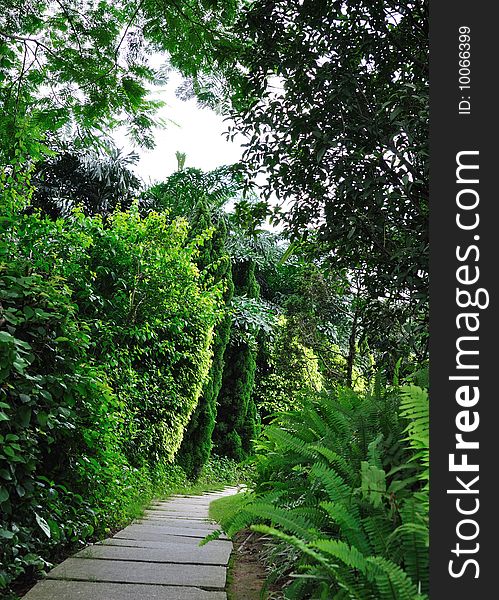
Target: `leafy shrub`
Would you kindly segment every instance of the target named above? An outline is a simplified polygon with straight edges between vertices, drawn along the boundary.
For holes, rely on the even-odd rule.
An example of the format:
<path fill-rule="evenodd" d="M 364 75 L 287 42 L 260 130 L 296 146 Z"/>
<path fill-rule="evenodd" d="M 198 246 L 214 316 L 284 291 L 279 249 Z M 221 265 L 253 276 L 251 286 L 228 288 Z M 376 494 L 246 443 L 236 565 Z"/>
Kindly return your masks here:
<path fill-rule="evenodd" d="M 428 517 L 427 506 L 428 400 L 426 392 L 414 386 L 363 395 L 346 389 L 306 400 L 298 410 L 279 416 L 273 424 L 265 428 L 257 446 L 255 487 L 253 491 L 227 501 L 218 509 L 215 501 L 211 514 L 218 513 L 223 529 L 230 535 L 249 525 L 255 530 L 271 536 L 277 544 L 273 553 L 274 572 L 284 578 L 291 575 L 291 583 L 284 589 L 288 598 L 378 599 L 414 600 L 425 598 L 428 591 Z"/>
<path fill-rule="evenodd" d="M 256 434 L 257 413 L 255 404 L 252 396 L 255 378 L 256 364 L 256 349 L 249 341 L 237 340 L 232 339 L 225 353 L 222 385 L 218 399 L 217 420 L 213 437 L 216 453 L 240 461 L 247 457 L 251 450 L 253 440 Z M 242 263 L 234 263 L 232 272 L 235 289 L 235 293 L 250 298 L 259 298 L 259 286 L 255 276 L 255 264 L 252 260 Z"/>
<path fill-rule="evenodd" d="M 68 490 L 60 476 L 69 465 L 68 461 L 84 444 L 86 420 L 82 414 L 78 428 L 78 412 L 89 399 L 102 399 L 109 392 L 100 373 L 82 362 L 90 342 L 85 326 L 77 322 L 69 288 L 60 279 L 29 272 L 29 265 L 21 260 L 0 266 L 0 321 L 3 329 L 0 333 L 1 368 L 0 373 L 0 505 L 1 510 L 0 535 L 2 539 L 2 563 L 8 570 L 0 574 L 0 584 L 6 584 L 9 579 L 28 569 L 43 567 L 45 563 L 38 553 L 41 548 L 52 545 L 55 540 L 85 539 L 93 530 L 90 524 L 93 520 L 89 504 L 79 495 Z M 46 475 L 58 474 L 58 485 L 52 484 Z"/>
<path fill-rule="evenodd" d="M 321 390 L 323 386 L 323 378 L 320 372 L 318 360 L 313 351 L 302 344 L 287 319 L 283 315 L 279 320 L 273 336 L 267 336 L 260 345 L 257 360 L 257 382 L 255 388 L 255 401 L 264 422 L 268 420 L 274 413 L 293 409 L 299 405 L 299 395 Z"/>
<path fill-rule="evenodd" d="M 12 219 L 6 214 L 2 223 L 7 230 L 0 263 L 0 533 L 3 570 L 0 574 L 0 585 L 5 586 L 18 575 L 43 569 L 54 552 L 125 522 L 153 497 L 185 482 L 183 469 L 170 464 L 181 442 L 184 429 L 197 402 L 210 367 L 212 331 L 220 317 L 221 287 L 202 279 L 195 262 L 198 248 L 209 234 L 188 241 L 188 224 L 181 220 L 169 221 L 166 215 L 152 213 L 142 219 L 136 210 L 113 213 L 105 226 L 100 217 L 89 218 L 77 211 L 70 219 L 53 221 L 34 214 Z"/>
<path fill-rule="evenodd" d="M 218 397 L 222 384 L 222 377 L 224 366 L 224 355 L 230 338 L 231 324 L 230 314 L 225 308 L 222 320 L 214 330 L 213 349 L 213 356 L 209 373 L 196 407 L 187 426 L 177 458 L 190 479 L 197 479 L 202 468 L 210 456 L 212 448 L 212 435 L 215 427 Z M 211 216 L 206 202 L 200 202 L 196 210 L 191 227 L 193 233 L 205 234 L 210 228 L 214 229 L 212 237 L 204 243 L 197 259 L 197 263 L 204 276 L 224 286 L 223 299 L 225 306 L 231 301 L 234 289 L 231 272 L 231 263 L 225 248 L 227 233 L 225 219 Z"/>
<path fill-rule="evenodd" d="M 224 457 L 212 456 L 204 465 L 197 481 L 197 485 L 212 485 L 216 484 L 233 485 L 233 486 L 249 480 L 251 474 L 251 470 L 250 466 L 244 463 L 239 463 L 231 459 Z"/>

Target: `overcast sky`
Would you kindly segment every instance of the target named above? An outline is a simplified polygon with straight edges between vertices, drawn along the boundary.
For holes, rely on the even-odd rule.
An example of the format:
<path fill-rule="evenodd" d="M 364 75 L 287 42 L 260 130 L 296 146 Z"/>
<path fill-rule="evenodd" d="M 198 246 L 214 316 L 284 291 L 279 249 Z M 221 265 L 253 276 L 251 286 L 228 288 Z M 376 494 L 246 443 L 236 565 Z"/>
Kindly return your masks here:
<path fill-rule="evenodd" d="M 222 116 L 218 115 L 212 110 L 198 107 L 195 100 L 183 101 L 175 97 L 175 90 L 181 82 L 181 75 L 172 72 L 168 84 L 160 88 L 155 88 L 151 98 L 160 99 L 166 103 L 157 116 L 167 122 L 166 129 L 155 129 L 156 147 L 152 150 L 134 149 L 140 156 L 140 161 L 135 171 L 145 182 L 162 181 L 177 169 L 176 150 L 187 154 L 186 167 L 193 167 L 208 171 L 220 166 L 237 162 L 241 157 L 242 149 L 239 143 L 227 141 L 223 133 L 228 127 Z M 130 151 L 132 147 L 123 134 L 116 134 L 115 138 L 118 146 Z"/>

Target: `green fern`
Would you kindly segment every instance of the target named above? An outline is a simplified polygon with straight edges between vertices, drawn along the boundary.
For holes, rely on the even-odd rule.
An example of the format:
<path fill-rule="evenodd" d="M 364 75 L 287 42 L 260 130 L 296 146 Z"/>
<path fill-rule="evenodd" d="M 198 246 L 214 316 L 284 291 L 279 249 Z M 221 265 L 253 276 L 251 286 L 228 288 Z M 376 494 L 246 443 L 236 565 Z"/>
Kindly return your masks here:
<path fill-rule="evenodd" d="M 409 577 L 399 566 L 384 558 L 378 556 L 365 559 L 370 568 L 371 575 L 374 579 L 378 590 L 379 598 L 385 600 L 422 600 L 426 597 L 420 594 L 416 586 Z"/>
<path fill-rule="evenodd" d="M 405 500 L 400 510 L 402 524 L 393 531 L 388 540 L 389 545 L 398 544 L 400 548 L 400 553 L 405 571 L 408 573 L 412 580 L 418 584 L 423 591 L 427 591 L 429 586 L 429 563 L 428 548 L 429 544 L 427 514 L 426 508 L 421 502 L 417 502 L 413 497 Z"/>
<path fill-rule="evenodd" d="M 405 386 L 402 390 L 400 414 L 409 421 L 405 431 L 408 434 L 406 439 L 415 453 L 415 457 L 422 465 L 424 469 L 421 475 L 421 479 L 429 482 L 429 403 L 427 391 L 415 386 Z"/>
<path fill-rule="evenodd" d="M 428 589 L 428 479 L 428 405 L 426 392 L 416 387 L 382 389 L 379 384 L 375 393 L 362 395 L 352 390 L 335 389 L 331 394 L 322 393 L 304 400 L 300 409 L 279 415 L 263 432 L 256 445 L 256 479 L 253 493 L 247 495 L 237 510 L 221 518 L 222 529 L 229 535 L 245 527 L 272 537 L 281 555 L 289 557 L 283 564 L 281 572 L 290 583 L 285 588 L 286 598 L 341 600 L 422 600 Z"/>
<path fill-rule="evenodd" d="M 310 478 L 319 480 L 327 493 L 329 500 L 333 502 L 349 502 L 353 494 L 353 491 L 336 472 L 322 463 L 314 463 L 309 474 Z"/>
<path fill-rule="evenodd" d="M 273 525 L 280 525 L 285 530 L 297 536 L 306 541 L 314 540 L 320 533 L 315 529 L 314 524 L 302 516 L 283 509 L 278 508 L 269 504 L 258 502 L 249 505 L 246 509 L 249 514 L 262 519 L 271 521 Z"/>
<path fill-rule="evenodd" d="M 363 553 L 367 555 L 371 554 L 372 550 L 370 542 L 363 529 L 361 518 L 356 506 L 349 507 L 344 505 L 329 502 L 320 504 L 327 513 L 331 521 L 339 527 L 341 536 L 349 544 L 358 548 Z"/>

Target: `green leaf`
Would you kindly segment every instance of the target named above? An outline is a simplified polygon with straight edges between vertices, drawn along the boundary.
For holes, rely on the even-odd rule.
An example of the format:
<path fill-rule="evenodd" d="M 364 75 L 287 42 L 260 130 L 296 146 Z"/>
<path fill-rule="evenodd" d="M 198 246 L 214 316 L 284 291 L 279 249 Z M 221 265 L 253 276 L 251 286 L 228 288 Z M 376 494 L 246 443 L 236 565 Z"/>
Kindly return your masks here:
<path fill-rule="evenodd" d="M 11 531 L 3 529 L 0 529 L 0 538 L 5 539 L 11 539 L 14 537 L 15 533 Z"/>
<path fill-rule="evenodd" d="M 51 532 L 50 527 L 45 519 L 41 517 L 35 512 L 35 518 L 37 523 L 42 530 L 48 538 L 51 538 Z"/>
<path fill-rule="evenodd" d="M 6 501 L 9 497 L 9 493 L 7 489 L 5 487 L 1 486 L 0 487 L 0 503 L 2 503 Z"/>
<path fill-rule="evenodd" d="M 23 407 L 20 407 L 18 412 L 21 426 L 25 428 L 28 427 L 31 420 L 32 410 L 31 408 L 26 406 L 21 406 Z"/>
<path fill-rule="evenodd" d="M 0 342 L 7 343 L 13 343 L 15 342 L 15 338 L 10 334 L 9 333 L 4 331 L 0 331 Z"/>
<path fill-rule="evenodd" d="M 8 481 L 12 480 L 12 476 L 10 472 L 6 469 L 2 468 L 0 470 L 0 477 Z"/>

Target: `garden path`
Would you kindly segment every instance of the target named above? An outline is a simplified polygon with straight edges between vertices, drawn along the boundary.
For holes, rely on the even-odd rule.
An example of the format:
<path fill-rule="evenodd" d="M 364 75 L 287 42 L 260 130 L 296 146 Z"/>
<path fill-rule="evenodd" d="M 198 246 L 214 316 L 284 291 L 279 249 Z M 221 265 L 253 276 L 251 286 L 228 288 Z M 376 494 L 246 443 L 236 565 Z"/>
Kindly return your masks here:
<path fill-rule="evenodd" d="M 208 509 L 210 502 L 219 497 L 236 493 L 237 488 L 226 488 L 222 491 L 194 496 L 174 496 L 166 501 L 156 502 L 147 510 L 142 518 L 109 538 L 86 548 L 57 566 L 49 572 L 46 579 L 38 583 L 24 596 L 24 600 L 227 600 L 225 591 L 227 567 L 233 544 L 224 537 L 199 548 L 199 541 L 218 527 L 208 520 Z"/>

